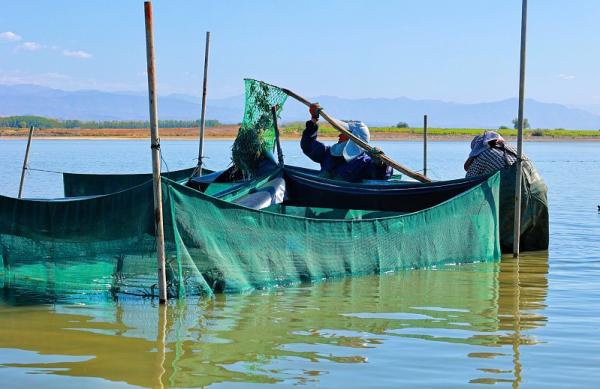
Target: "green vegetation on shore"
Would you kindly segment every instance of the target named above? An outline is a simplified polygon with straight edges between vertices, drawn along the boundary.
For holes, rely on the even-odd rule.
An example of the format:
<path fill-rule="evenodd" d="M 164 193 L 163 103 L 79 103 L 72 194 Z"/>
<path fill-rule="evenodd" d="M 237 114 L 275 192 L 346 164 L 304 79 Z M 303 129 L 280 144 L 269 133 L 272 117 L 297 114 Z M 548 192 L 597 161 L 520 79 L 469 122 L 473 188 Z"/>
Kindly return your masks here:
<path fill-rule="evenodd" d="M 0 117 L 0 128 L 28 128 L 31 126 L 41 129 L 125 129 L 148 128 L 150 122 L 138 120 L 116 120 L 94 121 L 70 120 L 62 120 L 49 118 L 38 116 L 12 116 L 8 117 Z M 201 120 L 159 120 L 159 127 L 166 128 L 186 128 L 199 127 Z M 206 127 L 213 127 L 221 125 L 217 120 L 206 120 Z"/>
<path fill-rule="evenodd" d="M 525 136 L 538 137 L 589 137 L 600 138 L 600 130 L 577 130 L 555 129 L 525 129 Z M 428 128 L 428 135 L 453 136 L 474 136 L 482 133 L 487 130 L 492 130 L 488 128 Z M 423 128 L 417 128 L 399 127 L 395 126 L 393 127 L 369 127 L 371 134 L 396 134 L 419 135 L 423 135 Z M 282 129 L 283 134 L 301 134 L 304 128 L 304 123 L 290 123 L 284 125 Z M 321 123 L 319 129 L 319 133 L 335 136 L 339 132 L 327 124 Z M 504 128 L 502 129 L 493 129 L 505 137 L 517 136 L 517 130 L 513 129 Z"/>
<path fill-rule="evenodd" d="M 26 136 L 28 127 L 32 125 L 41 130 L 46 130 L 44 136 L 60 136 L 64 137 L 77 136 L 103 137 L 122 136 L 137 137 L 141 135 L 134 131 L 125 130 L 139 130 L 149 128 L 149 123 L 145 121 L 94 121 L 60 120 L 36 116 L 13 116 L 0 118 L 0 136 Z M 572 138 L 600 140 L 600 130 L 569 130 L 568 129 L 525 129 L 526 138 Z M 171 136 L 195 136 L 198 132 L 189 130 L 199 128 L 199 120 L 159 120 L 159 127 L 171 130 Z M 423 128 L 411 128 L 402 124 L 402 126 L 370 127 L 370 132 L 381 136 L 418 137 L 423 135 Z M 428 133 L 432 136 L 444 136 L 473 137 L 491 128 L 429 128 Z M 213 128 L 213 136 L 234 137 L 239 125 L 224 125 L 215 120 L 206 120 L 207 127 Z M 299 137 L 306 126 L 303 122 L 282 123 L 281 130 L 283 136 Z M 327 123 L 321 121 L 319 132 L 327 136 L 337 136 L 338 132 Z M 517 136 L 517 130 L 505 127 L 494 130 L 506 137 L 513 137 Z M 182 130 L 174 134 L 172 130 Z"/>

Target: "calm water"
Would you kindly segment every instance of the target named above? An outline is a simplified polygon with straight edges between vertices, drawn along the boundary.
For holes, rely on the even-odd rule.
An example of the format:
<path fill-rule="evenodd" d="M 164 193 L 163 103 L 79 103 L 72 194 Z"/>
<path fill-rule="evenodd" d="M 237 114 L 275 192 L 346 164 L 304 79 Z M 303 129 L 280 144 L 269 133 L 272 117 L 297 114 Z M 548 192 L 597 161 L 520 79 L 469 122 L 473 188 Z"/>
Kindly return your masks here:
<path fill-rule="evenodd" d="M 476 264 L 352 279 L 246 295 L 221 295 L 212 300 L 193 300 L 160 308 L 150 300 L 122 300 L 116 303 L 65 305 L 25 304 L 9 292 L 0 297 L 0 375 L 3 387 L 28 388 L 36 386 L 63 388 L 98 387 L 195 387 L 211 385 L 229 387 L 275 384 L 279 386 L 316 385 L 323 387 L 462 387 L 494 384 L 498 387 L 599 387 L 600 381 L 600 216 L 595 205 L 600 204 L 600 144 L 570 143 L 527 143 L 526 150 L 548 183 L 551 215 L 551 250 L 523 255 L 519 262 L 505 256 L 500 264 Z M 29 165 L 36 170 L 85 172 L 148 172 L 150 160 L 148 141 L 35 141 Z M 430 175 L 441 180 L 463 175 L 461 167 L 468 149 L 467 142 L 438 142 L 430 145 Z M 0 139 L 0 194 L 16 195 L 25 142 Z M 25 195 L 32 197 L 61 196 L 62 188 L 59 174 L 34 170 L 27 178 Z M 162 141 L 165 164 L 172 170 L 195 164 L 196 142 Z M 417 170 L 421 164 L 421 144 L 413 142 L 388 142 L 380 144 L 393 157 Z M 219 168 L 228 164 L 230 142 L 207 142 L 208 167 Z M 284 142 L 287 163 L 311 166 L 294 142 Z"/>

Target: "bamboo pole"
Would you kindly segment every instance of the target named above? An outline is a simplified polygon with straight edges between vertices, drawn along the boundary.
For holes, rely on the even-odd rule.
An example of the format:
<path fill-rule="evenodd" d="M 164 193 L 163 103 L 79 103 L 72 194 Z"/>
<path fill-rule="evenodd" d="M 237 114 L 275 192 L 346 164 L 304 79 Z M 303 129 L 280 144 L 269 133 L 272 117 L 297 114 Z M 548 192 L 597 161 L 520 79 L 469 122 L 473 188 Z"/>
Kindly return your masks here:
<path fill-rule="evenodd" d="M 33 133 L 34 129 L 34 126 L 31 126 L 29 130 L 28 138 L 25 155 L 22 170 L 19 187 L 18 196 L 19 200 L 22 196 L 22 195 L 24 184 L 25 174 L 28 169 L 28 164 L 30 148 Z"/>
<path fill-rule="evenodd" d="M 152 167 L 153 178 L 154 210 L 158 279 L 159 301 L 162 305 L 167 300 L 166 285 L 165 258 L 164 239 L 164 232 L 162 206 L 162 194 L 160 170 L 160 141 L 158 131 L 155 65 L 153 37 L 152 3 L 149 1 L 144 1 L 146 39 L 147 64 L 148 82 L 149 104 L 151 139 Z"/>
<path fill-rule="evenodd" d="M 520 249 L 520 236 L 521 214 L 521 192 L 522 170 L 523 138 L 524 112 L 525 75 L 526 55 L 526 39 L 527 17 L 527 0 L 522 0 L 521 40 L 520 45 L 520 65 L 519 88 L 518 123 L 517 158 L 516 165 L 517 170 L 516 174 L 514 206 L 514 226 L 513 249 L 513 256 L 518 257 Z"/>
<path fill-rule="evenodd" d="M 275 133 L 275 138 L 277 149 L 278 163 L 280 167 L 283 167 L 284 163 L 283 154 L 281 145 L 280 140 L 280 133 L 278 125 L 277 111 L 278 107 L 274 105 L 271 109 L 273 118 L 273 122 Z"/>
<path fill-rule="evenodd" d="M 349 137 L 353 142 L 366 151 L 369 152 L 373 151 L 373 147 L 347 130 L 335 119 L 322 110 L 319 115 L 332 125 L 335 129 Z M 419 173 L 415 172 L 393 160 L 385 154 L 382 154 L 377 156 L 389 166 L 421 182 L 431 182 L 430 179 Z M 285 88 L 279 88 L 289 96 L 310 107 L 311 102 L 295 93 Z"/>
<path fill-rule="evenodd" d="M 423 175 L 427 177 L 427 150 L 428 132 L 427 134 L 428 126 L 428 116 L 424 114 L 423 123 L 423 132 L 424 136 L 423 143 Z"/>
<path fill-rule="evenodd" d="M 201 120 L 200 125 L 199 146 L 198 159 L 198 163 L 194 175 L 202 175 L 203 155 L 204 138 L 205 130 L 205 121 L 206 103 L 207 91 L 208 69 L 209 58 L 210 42 L 210 32 L 207 30 L 206 35 L 205 51 L 204 68 L 203 88 L 202 95 Z"/>

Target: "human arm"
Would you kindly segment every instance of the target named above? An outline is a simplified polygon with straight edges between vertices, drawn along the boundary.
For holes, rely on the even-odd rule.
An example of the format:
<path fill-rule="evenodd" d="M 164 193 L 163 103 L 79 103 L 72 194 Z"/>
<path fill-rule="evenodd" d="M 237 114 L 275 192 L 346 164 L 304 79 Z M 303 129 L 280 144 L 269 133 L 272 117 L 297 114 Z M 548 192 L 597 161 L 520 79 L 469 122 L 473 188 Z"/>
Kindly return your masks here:
<path fill-rule="evenodd" d="M 301 148 L 305 155 L 315 162 L 322 163 L 328 152 L 328 147 L 317 140 L 319 113 L 321 109 L 318 104 L 311 104 L 309 111 L 312 119 L 306 122 L 306 127 L 302 134 L 301 143 Z"/>
<path fill-rule="evenodd" d="M 386 180 L 390 179 L 393 173 L 393 169 L 389 166 L 384 164 L 382 165 L 375 165 L 374 168 L 374 173 L 375 179 L 380 180 Z"/>
<path fill-rule="evenodd" d="M 465 163 L 466 173 L 465 177 L 467 178 L 479 176 L 485 174 L 486 174 L 486 168 L 485 163 L 484 163 L 482 158 L 474 158 L 469 164 Z M 469 160 L 466 161 L 469 162 Z"/>
<path fill-rule="evenodd" d="M 383 154 L 382 150 L 378 147 L 374 147 L 372 151 L 368 153 L 370 158 L 370 174 L 374 179 L 379 180 L 388 180 L 392 176 L 393 172 L 393 168 L 384 163 L 382 159 L 377 156 Z"/>
<path fill-rule="evenodd" d="M 302 134 L 301 143 L 301 148 L 305 155 L 315 162 L 319 163 L 323 162 L 324 159 L 328 152 L 328 147 L 322 143 L 317 140 L 318 124 L 311 120 L 306 122 L 306 127 Z"/>
<path fill-rule="evenodd" d="M 374 159 L 363 153 L 362 155 L 345 164 L 343 168 L 337 172 L 340 178 L 349 182 L 360 182 L 363 180 L 386 180 L 391 177 L 393 170 L 392 168 L 384 164 L 374 161 Z"/>

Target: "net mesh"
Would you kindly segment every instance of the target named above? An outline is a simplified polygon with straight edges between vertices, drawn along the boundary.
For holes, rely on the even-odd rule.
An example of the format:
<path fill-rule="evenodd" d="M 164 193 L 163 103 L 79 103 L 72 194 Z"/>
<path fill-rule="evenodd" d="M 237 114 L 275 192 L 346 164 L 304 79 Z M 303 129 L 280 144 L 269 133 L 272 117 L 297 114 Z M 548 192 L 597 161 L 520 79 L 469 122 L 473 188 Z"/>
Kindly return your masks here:
<path fill-rule="evenodd" d="M 245 102 L 244 117 L 232 148 L 232 163 L 247 176 L 253 176 L 257 170 L 260 159 L 264 154 L 273 150 L 275 139 L 275 129 L 272 111 L 272 107 L 277 107 L 278 117 L 288 96 L 281 89 L 257 80 L 245 79 Z"/>
<path fill-rule="evenodd" d="M 300 208 L 281 206 L 261 211 L 243 207 L 222 199 L 207 195 L 168 179 L 162 181 L 168 290 L 170 297 L 211 294 L 216 291 L 237 292 L 322 280 L 350 275 L 379 274 L 400 269 L 429 267 L 446 263 L 459 263 L 497 260 L 500 256 L 498 214 L 500 176 L 497 174 L 456 196 L 433 207 L 406 214 L 390 212 L 380 213 L 353 211 L 341 212 L 308 207 Z M 112 298 L 117 295 L 157 296 L 152 183 L 147 182 L 132 188 L 102 196 L 54 201 L 21 200 L 0 196 L 0 288 L 26 290 L 37 295 L 50 295 L 57 298 L 78 296 L 87 301 L 94 295 Z M 227 195 L 229 201 L 260 186 L 264 179 L 255 180 Z"/>
<path fill-rule="evenodd" d="M 432 208 L 408 214 L 374 218 L 344 220 L 311 218 L 283 215 L 279 212 L 258 211 L 233 205 L 184 187 L 170 186 L 171 210 L 174 214 L 178 253 L 184 272 L 192 278 L 201 278 L 212 291 L 237 292 L 307 282 L 312 282 L 349 275 L 379 274 L 402 269 L 429 267 L 440 264 L 498 260 L 500 254 L 497 219 L 499 177 L 497 175 L 451 200 Z"/>

